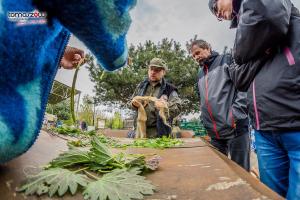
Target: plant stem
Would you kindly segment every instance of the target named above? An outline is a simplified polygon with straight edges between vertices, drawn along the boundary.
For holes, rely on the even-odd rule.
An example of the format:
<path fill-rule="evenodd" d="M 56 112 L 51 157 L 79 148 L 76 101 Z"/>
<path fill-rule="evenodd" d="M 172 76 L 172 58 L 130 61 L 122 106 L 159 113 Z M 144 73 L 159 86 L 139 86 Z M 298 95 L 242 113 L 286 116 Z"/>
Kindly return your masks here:
<path fill-rule="evenodd" d="M 101 169 L 97 170 L 98 172 L 103 173 L 108 173 L 112 171 L 100 170 Z"/>
<path fill-rule="evenodd" d="M 84 167 L 86 168 L 82 168 L 72 172 L 77 173 L 79 173 L 77 172 L 83 171 L 89 168 L 90 167 Z"/>
<path fill-rule="evenodd" d="M 93 179 L 97 180 L 100 178 L 92 174 L 85 170 L 84 169 L 84 173 L 89 177 Z"/>
<path fill-rule="evenodd" d="M 77 127 L 76 120 L 75 112 L 74 110 L 75 102 L 74 97 L 75 99 L 75 90 L 77 78 L 78 73 L 81 65 L 84 63 L 85 59 L 81 59 L 77 65 L 73 78 L 71 92 L 71 97 L 70 106 L 72 119 L 75 126 Z"/>
<path fill-rule="evenodd" d="M 125 168 L 125 165 L 122 164 L 118 162 L 118 163 L 111 163 L 111 165 L 118 168 Z M 119 164 L 118 163 L 119 163 Z"/>
<path fill-rule="evenodd" d="M 74 98 L 75 94 L 75 88 L 77 77 L 78 72 L 80 68 L 79 67 L 78 65 L 77 67 L 74 74 L 72 83 L 71 94 L 71 99 L 70 104 L 72 119 L 74 124 L 76 125 L 76 120 L 74 108 L 75 104 Z"/>

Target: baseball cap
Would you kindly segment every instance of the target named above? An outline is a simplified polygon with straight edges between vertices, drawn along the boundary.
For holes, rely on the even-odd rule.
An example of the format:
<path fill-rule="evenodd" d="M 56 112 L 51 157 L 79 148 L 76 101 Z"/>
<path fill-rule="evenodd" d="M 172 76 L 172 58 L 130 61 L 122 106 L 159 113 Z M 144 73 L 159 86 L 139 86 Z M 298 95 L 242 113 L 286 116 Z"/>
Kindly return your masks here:
<path fill-rule="evenodd" d="M 166 64 L 164 60 L 159 58 L 154 58 L 150 61 L 149 66 L 149 67 L 153 67 L 162 68 L 165 70 L 166 70 L 168 69 Z"/>

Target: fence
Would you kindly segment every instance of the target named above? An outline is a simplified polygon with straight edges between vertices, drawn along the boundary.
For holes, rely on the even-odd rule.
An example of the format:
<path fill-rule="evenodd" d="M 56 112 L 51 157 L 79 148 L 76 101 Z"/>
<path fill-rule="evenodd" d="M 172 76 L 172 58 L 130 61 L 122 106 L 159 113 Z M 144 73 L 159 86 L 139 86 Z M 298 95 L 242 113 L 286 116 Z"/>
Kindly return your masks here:
<path fill-rule="evenodd" d="M 195 136 L 206 136 L 207 134 L 207 132 L 204 127 L 202 123 L 198 122 L 191 122 L 181 121 L 180 124 L 180 128 L 186 130 L 193 130 L 195 134 Z"/>

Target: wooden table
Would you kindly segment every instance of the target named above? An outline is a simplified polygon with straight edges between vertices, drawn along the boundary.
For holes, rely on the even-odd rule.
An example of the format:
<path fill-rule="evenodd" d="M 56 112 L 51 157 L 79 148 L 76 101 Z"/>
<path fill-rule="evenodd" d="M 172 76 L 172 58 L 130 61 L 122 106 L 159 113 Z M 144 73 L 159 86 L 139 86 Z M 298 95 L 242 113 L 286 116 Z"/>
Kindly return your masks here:
<path fill-rule="evenodd" d="M 153 173 L 146 176 L 153 184 L 157 186 L 157 191 L 154 195 L 144 198 L 151 200 L 169 200 L 173 199 L 180 200 L 248 200 L 283 199 L 273 192 L 237 165 L 210 147 L 199 139 L 185 139 L 185 148 L 175 148 L 162 150 L 152 149 L 130 148 L 125 151 L 132 153 L 159 154 L 162 158 L 159 169 Z M 40 166 L 45 164 L 54 158 L 62 151 L 67 150 L 66 141 L 62 139 L 44 132 L 42 132 L 34 145 L 28 152 L 16 159 L 4 165 L 0 165 L 0 188 L 1 200 L 21 199 L 51 199 L 45 195 L 41 198 L 33 197 L 26 197 L 22 194 L 15 192 L 15 189 L 25 177 L 24 172 L 32 166 Z M 62 199 L 82 199 L 82 195 L 77 195 L 74 197 L 68 195 Z"/>

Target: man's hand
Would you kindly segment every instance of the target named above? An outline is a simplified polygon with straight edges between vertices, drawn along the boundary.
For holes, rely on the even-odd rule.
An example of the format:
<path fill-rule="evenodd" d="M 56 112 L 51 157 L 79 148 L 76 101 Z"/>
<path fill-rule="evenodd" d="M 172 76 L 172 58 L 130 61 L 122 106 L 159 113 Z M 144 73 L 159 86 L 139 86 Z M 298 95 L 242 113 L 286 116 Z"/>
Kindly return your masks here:
<path fill-rule="evenodd" d="M 78 64 L 80 60 L 84 58 L 84 51 L 73 47 L 67 46 L 66 48 L 60 64 L 64 69 L 75 69 Z"/>
<path fill-rule="evenodd" d="M 138 108 L 141 106 L 141 103 L 136 100 L 132 100 L 131 104 L 135 107 Z"/>
<path fill-rule="evenodd" d="M 160 99 L 154 102 L 156 103 L 154 104 L 157 109 L 164 108 L 166 108 L 168 104 L 168 102 L 162 99 Z"/>

